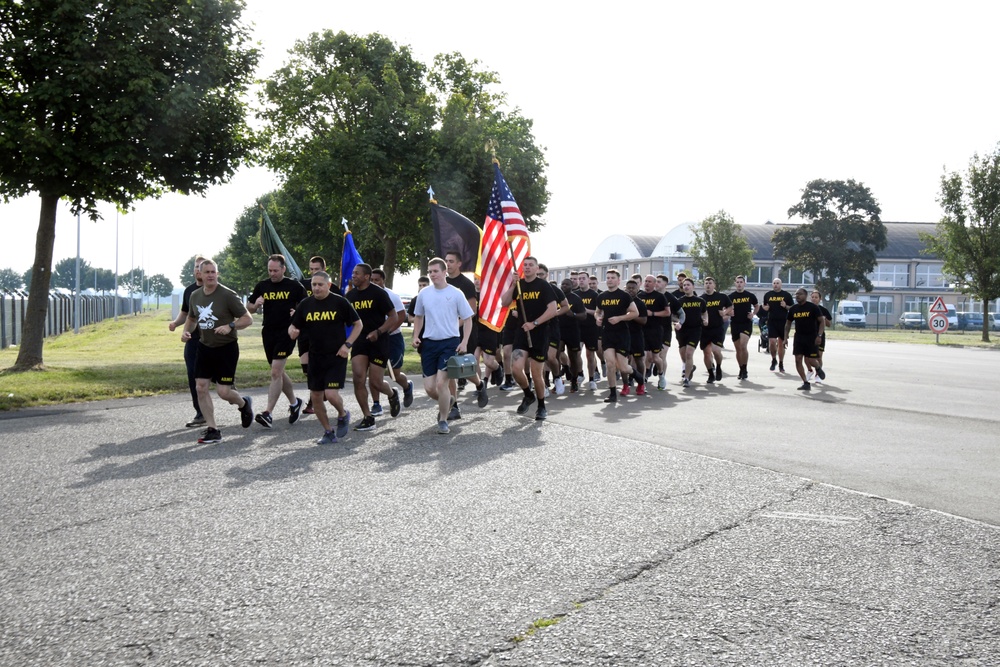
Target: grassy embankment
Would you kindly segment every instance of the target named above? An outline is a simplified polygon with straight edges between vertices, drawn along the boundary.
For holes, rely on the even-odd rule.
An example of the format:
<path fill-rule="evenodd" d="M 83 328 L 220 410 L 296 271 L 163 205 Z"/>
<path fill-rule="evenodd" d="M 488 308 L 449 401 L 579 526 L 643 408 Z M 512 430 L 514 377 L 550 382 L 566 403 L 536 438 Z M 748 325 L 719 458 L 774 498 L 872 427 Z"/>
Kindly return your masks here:
<path fill-rule="evenodd" d="M 8 410 L 31 406 L 116 398 L 133 397 L 187 391 L 187 382 L 179 327 L 174 333 L 168 331 L 169 308 L 131 316 L 120 316 L 117 322 L 111 320 L 81 328 L 80 334 L 68 333 L 46 339 L 44 348 L 45 370 L 17 373 L 0 370 L 0 409 Z M 269 369 L 263 352 L 258 321 L 249 329 L 240 333 L 241 356 L 237 374 L 238 387 L 260 387 L 269 384 Z M 412 377 L 420 378 L 418 357 L 408 349 L 403 370 Z M 0 351 L 0 369 L 7 369 L 14 364 L 17 356 L 16 347 Z M 305 382 L 296 354 L 287 367 L 293 382 Z M 409 330 L 404 328 L 404 335 L 409 337 Z"/>

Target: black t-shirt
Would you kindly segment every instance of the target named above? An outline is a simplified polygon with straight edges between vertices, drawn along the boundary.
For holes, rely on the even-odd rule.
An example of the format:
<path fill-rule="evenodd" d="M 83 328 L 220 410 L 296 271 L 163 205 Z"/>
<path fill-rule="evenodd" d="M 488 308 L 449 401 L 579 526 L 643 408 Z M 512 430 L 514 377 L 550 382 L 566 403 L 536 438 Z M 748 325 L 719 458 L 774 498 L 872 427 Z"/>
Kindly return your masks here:
<path fill-rule="evenodd" d="M 251 303 L 263 296 L 264 302 L 261 310 L 263 317 L 263 329 L 270 332 L 287 331 L 288 327 L 291 322 L 291 312 L 305 297 L 305 292 L 301 283 L 285 276 L 278 282 L 273 282 L 269 279 L 259 282 L 255 287 L 249 298 Z"/>
<path fill-rule="evenodd" d="M 783 324 L 787 317 L 787 311 L 780 303 L 784 303 L 791 307 L 794 303 L 791 293 L 784 290 L 779 291 L 769 290 L 763 297 L 762 305 L 770 306 L 767 313 L 769 328 L 772 328 L 772 323 L 779 323 Z"/>
<path fill-rule="evenodd" d="M 795 337 L 799 338 L 801 335 L 804 339 L 815 338 L 819 335 L 819 319 L 822 315 L 819 307 L 811 302 L 807 301 L 802 303 L 793 305 L 787 312 L 788 318 L 791 322 L 795 330 Z"/>
<path fill-rule="evenodd" d="M 724 309 L 728 308 L 732 305 L 730 299 L 725 293 L 715 292 L 710 295 L 706 293 L 701 295 L 705 301 L 708 314 L 708 328 L 715 329 L 723 327 L 724 323 L 724 318 L 721 312 Z"/>
<path fill-rule="evenodd" d="M 817 306 L 820 310 L 822 315 L 825 319 L 828 324 L 832 323 L 832 316 L 829 310 L 823 306 L 817 304 Z"/>
<path fill-rule="evenodd" d="M 596 310 L 596 302 L 599 295 L 596 290 L 587 289 L 576 292 L 584 306 L 585 310 Z M 586 319 L 579 324 L 582 326 L 595 326 L 595 319 L 593 314 L 588 313 Z"/>
<path fill-rule="evenodd" d="M 633 301 L 630 295 L 622 289 L 616 289 L 603 292 L 597 297 L 596 304 L 597 309 L 601 311 L 603 316 L 603 329 L 606 331 L 627 331 L 629 327 L 627 321 L 621 321 L 616 324 L 611 324 L 609 321 L 611 317 L 616 317 L 625 315 L 629 311 L 629 306 Z"/>
<path fill-rule="evenodd" d="M 473 281 L 463 274 L 460 274 L 454 278 L 446 275 L 446 282 L 451 285 L 459 289 L 471 304 L 478 303 L 478 294 Z M 472 318 L 473 324 L 478 320 L 478 308 L 473 306 L 474 313 Z"/>
<path fill-rule="evenodd" d="M 334 356 L 346 340 L 346 328 L 358 320 L 358 314 L 345 298 L 332 292 L 320 300 L 311 295 L 301 302 L 292 318 L 292 325 L 309 336 L 311 355 Z"/>
<path fill-rule="evenodd" d="M 190 297 L 193 292 L 201 286 L 196 283 L 192 283 L 186 287 L 183 293 L 181 304 L 181 312 L 190 313 Z M 200 339 L 201 331 L 197 326 L 191 333 L 191 337 L 194 341 Z"/>
<path fill-rule="evenodd" d="M 733 326 L 748 324 L 752 324 L 751 314 L 755 306 L 758 305 L 758 299 L 754 293 L 745 290 L 741 292 L 735 291 L 729 295 L 733 308 L 733 314 L 732 318 Z"/>
<path fill-rule="evenodd" d="M 579 294 L 575 292 L 571 292 L 567 294 L 563 291 L 563 295 L 569 304 L 569 314 L 563 315 L 560 321 L 560 326 L 563 332 L 578 331 L 582 321 L 577 316 L 586 313 L 586 308 Z"/>
<path fill-rule="evenodd" d="M 672 316 L 679 317 L 680 305 L 680 299 L 672 293 L 668 292 L 663 294 L 672 315 L 662 318 L 662 323 L 664 327 L 671 326 L 671 322 Z"/>
<path fill-rule="evenodd" d="M 351 304 L 363 323 L 363 331 L 362 336 L 366 336 L 385 322 L 388 316 L 396 312 L 395 307 L 385 290 L 374 284 L 370 284 L 363 291 L 356 288 L 350 289 L 345 297 Z M 312 336 L 310 336 L 310 344 L 312 344 Z"/>
<path fill-rule="evenodd" d="M 514 300 L 511 304 L 510 308 L 518 308 L 523 300 L 524 313 L 519 313 L 522 322 L 533 322 L 542 316 L 546 311 L 549 303 L 561 301 L 550 284 L 546 281 L 537 278 L 529 282 L 524 279 L 520 279 L 520 296 L 515 289 Z"/>
<path fill-rule="evenodd" d="M 312 296 L 312 287 L 311 285 L 312 275 L 303 278 L 300 282 L 303 286 L 306 297 Z M 343 295 L 338 285 L 331 283 L 330 288 L 330 292 L 339 295 Z"/>
<path fill-rule="evenodd" d="M 656 318 L 648 316 L 648 310 L 644 301 L 640 298 L 634 298 L 632 303 L 635 303 L 638 313 L 638 317 L 634 320 L 628 321 L 628 327 L 630 332 L 633 337 L 641 335 L 643 330 L 646 325 L 640 323 L 638 318 L 647 317 L 646 321 L 648 325 L 649 320 L 655 320 Z"/>
<path fill-rule="evenodd" d="M 684 311 L 685 315 L 684 323 L 682 325 L 683 330 L 701 329 L 703 325 L 702 314 L 707 311 L 706 301 L 694 293 L 690 296 L 683 296 L 679 298 L 679 309 Z"/>
<path fill-rule="evenodd" d="M 655 316 L 652 314 L 661 311 L 669 307 L 666 297 L 661 293 L 655 290 L 651 292 L 640 291 L 637 296 L 639 301 L 642 301 L 647 311 L 647 320 L 644 328 L 654 331 L 662 328 L 664 319 L 660 316 Z"/>

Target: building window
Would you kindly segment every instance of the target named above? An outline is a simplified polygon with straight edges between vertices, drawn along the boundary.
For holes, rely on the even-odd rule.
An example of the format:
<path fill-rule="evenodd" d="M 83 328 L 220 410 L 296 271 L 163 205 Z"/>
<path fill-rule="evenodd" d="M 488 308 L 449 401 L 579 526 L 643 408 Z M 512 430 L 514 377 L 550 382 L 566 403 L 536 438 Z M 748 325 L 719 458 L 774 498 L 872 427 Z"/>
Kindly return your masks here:
<path fill-rule="evenodd" d="M 936 297 L 926 296 L 907 296 L 905 300 L 904 312 L 921 312 L 926 313 L 934 301 Z"/>
<path fill-rule="evenodd" d="M 812 272 L 807 271 L 803 271 L 796 269 L 788 269 L 785 275 L 784 282 L 790 285 L 809 285 L 813 284 Z"/>
<path fill-rule="evenodd" d="M 892 287 L 908 287 L 909 281 L 909 267 L 907 264 L 881 263 L 876 266 L 875 271 L 868 276 L 875 287 L 891 288 Z"/>
<path fill-rule="evenodd" d="M 858 296 L 857 300 L 861 302 L 865 308 L 866 314 L 875 314 L 877 310 L 877 315 L 892 315 L 894 310 L 892 297 Z"/>
<path fill-rule="evenodd" d="M 755 266 L 752 272 L 747 277 L 747 282 L 757 284 L 770 284 L 773 279 L 773 266 Z"/>
<path fill-rule="evenodd" d="M 945 280 L 940 265 L 921 263 L 916 270 L 916 282 L 915 287 L 920 288 L 937 288 L 946 286 Z"/>

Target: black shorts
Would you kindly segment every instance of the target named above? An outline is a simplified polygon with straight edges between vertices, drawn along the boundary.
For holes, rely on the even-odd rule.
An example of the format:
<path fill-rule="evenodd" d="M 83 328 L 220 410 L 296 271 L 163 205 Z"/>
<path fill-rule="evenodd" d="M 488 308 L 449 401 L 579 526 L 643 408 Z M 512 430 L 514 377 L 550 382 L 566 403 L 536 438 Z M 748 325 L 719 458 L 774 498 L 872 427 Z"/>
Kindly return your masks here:
<path fill-rule="evenodd" d="M 479 327 L 478 334 L 478 348 L 482 350 L 485 355 L 494 355 L 498 349 L 499 334 L 491 329 L 484 327 Z"/>
<path fill-rule="evenodd" d="M 645 332 L 641 330 L 636 332 L 632 332 L 630 337 L 631 345 L 630 351 L 632 357 L 639 358 L 644 357 L 646 349 L 645 344 Z"/>
<path fill-rule="evenodd" d="M 336 355 L 330 357 L 323 355 L 314 355 L 310 360 L 307 381 L 309 391 L 324 391 L 328 389 L 342 389 L 345 383 L 347 364 L 347 358 Z"/>
<path fill-rule="evenodd" d="M 471 353 L 479 346 L 479 327 L 477 318 L 473 317 L 470 323 L 471 330 L 467 347 L 467 352 Z M 464 335 L 464 331 L 460 325 L 460 335 Z"/>
<path fill-rule="evenodd" d="M 673 325 L 672 321 L 668 320 L 666 324 L 664 324 L 663 329 L 663 347 L 667 348 L 671 347 L 674 332 Z"/>
<path fill-rule="evenodd" d="M 806 357 L 814 358 L 818 357 L 818 349 L 815 337 L 811 336 L 807 338 L 797 335 L 793 338 L 793 353 L 796 357 L 800 355 Z"/>
<path fill-rule="evenodd" d="M 235 385 L 235 372 L 240 355 L 238 342 L 232 342 L 219 347 L 209 347 L 199 342 L 196 359 L 194 378 L 199 379 L 208 379 L 218 385 Z"/>
<path fill-rule="evenodd" d="M 574 323 L 569 325 L 564 325 L 560 327 L 561 341 L 564 345 L 566 350 L 573 352 L 578 352 L 581 348 L 581 338 L 579 326 Z"/>
<path fill-rule="evenodd" d="M 561 326 L 557 318 L 546 323 L 549 329 L 549 347 L 558 350 L 561 339 Z"/>
<path fill-rule="evenodd" d="M 818 350 L 821 352 L 825 351 L 826 335 L 825 331 L 821 336 L 821 341 Z"/>
<path fill-rule="evenodd" d="M 309 337 L 305 332 L 301 332 L 296 340 L 297 344 L 298 354 L 300 357 L 308 353 L 310 348 L 309 343 Z"/>
<path fill-rule="evenodd" d="M 625 357 L 629 357 L 631 353 L 631 334 L 627 329 L 623 330 L 611 330 L 605 329 L 602 333 L 602 339 L 605 350 L 614 349 L 617 354 Z"/>
<path fill-rule="evenodd" d="M 276 359 L 287 359 L 291 353 L 295 350 L 295 342 L 290 338 L 287 329 L 283 331 L 262 330 L 262 337 L 264 352 L 269 365 Z"/>
<path fill-rule="evenodd" d="M 530 358 L 542 363 L 547 360 L 549 337 L 548 328 L 544 323 L 530 332 L 531 342 L 529 346 L 527 332 L 519 328 L 516 332 L 513 346 L 515 350 L 525 350 Z"/>
<path fill-rule="evenodd" d="M 687 328 L 689 329 L 682 328 L 677 333 L 677 342 L 680 347 L 691 346 L 689 347 L 697 348 L 702 338 L 702 327 Z"/>
<path fill-rule="evenodd" d="M 747 320 L 743 323 L 732 322 L 730 331 L 731 335 L 731 339 L 735 342 L 740 342 L 742 334 L 746 334 L 749 338 L 753 336 L 753 324 L 751 320 Z"/>
<path fill-rule="evenodd" d="M 779 321 L 771 321 L 770 318 L 767 322 L 768 334 L 768 339 L 785 339 L 785 330 L 786 320 L 783 319 Z"/>
<path fill-rule="evenodd" d="M 702 350 L 707 349 L 710 345 L 723 346 L 725 335 L 725 329 L 722 327 L 707 328 L 703 327 L 701 335 L 700 344 Z"/>
<path fill-rule="evenodd" d="M 599 330 L 592 318 L 588 318 L 585 322 L 580 325 L 581 344 L 585 346 L 588 350 L 597 351 L 599 344 Z"/>
<path fill-rule="evenodd" d="M 653 328 L 643 328 L 643 339 L 644 349 L 655 354 L 660 352 L 664 346 L 664 332 L 662 327 L 657 327 Z"/>
<path fill-rule="evenodd" d="M 351 350 L 351 358 L 359 356 L 367 356 L 369 364 L 383 368 L 387 368 L 389 357 L 389 336 L 381 333 L 374 342 L 367 341 L 366 334 L 362 333 L 355 343 Z M 310 358 L 310 368 L 312 366 Z"/>
<path fill-rule="evenodd" d="M 501 340 L 503 345 L 514 345 L 517 333 L 521 328 L 522 323 L 520 319 L 508 316 L 501 334 Z"/>

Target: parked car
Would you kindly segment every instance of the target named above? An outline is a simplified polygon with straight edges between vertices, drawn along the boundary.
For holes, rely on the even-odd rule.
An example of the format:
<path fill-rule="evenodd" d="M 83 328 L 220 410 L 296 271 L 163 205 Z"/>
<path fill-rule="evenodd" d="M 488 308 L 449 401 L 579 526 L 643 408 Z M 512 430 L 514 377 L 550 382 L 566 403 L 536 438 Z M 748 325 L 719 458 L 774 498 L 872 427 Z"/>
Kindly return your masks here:
<path fill-rule="evenodd" d="M 925 317 L 919 312 L 906 312 L 900 317 L 899 324 L 902 329 L 919 329 L 927 327 L 927 322 Z"/>
<path fill-rule="evenodd" d="M 1000 331 L 1000 315 L 991 313 L 989 315 L 989 326 L 991 330 L 996 331 Z"/>
<path fill-rule="evenodd" d="M 981 331 L 983 326 L 983 313 L 967 312 L 957 312 L 958 322 L 958 327 L 964 330 Z"/>

